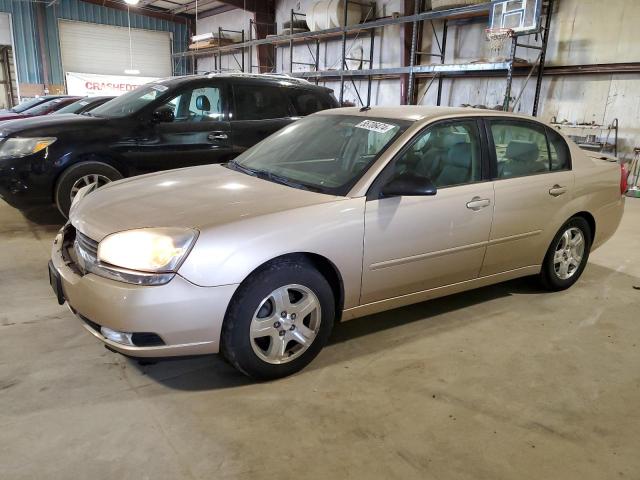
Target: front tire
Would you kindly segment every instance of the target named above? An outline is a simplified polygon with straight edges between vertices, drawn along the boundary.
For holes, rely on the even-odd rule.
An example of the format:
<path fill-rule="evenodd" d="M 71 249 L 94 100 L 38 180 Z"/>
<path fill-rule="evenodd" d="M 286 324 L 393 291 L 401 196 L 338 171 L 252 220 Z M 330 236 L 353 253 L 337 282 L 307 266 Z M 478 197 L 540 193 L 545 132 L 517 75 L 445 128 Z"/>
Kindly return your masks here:
<path fill-rule="evenodd" d="M 592 239 L 591 229 L 587 221 L 580 217 L 573 217 L 561 227 L 550 246 L 545 257 L 540 275 L 540 281 L 545 288 L 551 291 L 559 291 L 569 288 L 579 279 L 585 268 L 588 261 Z"/>
<path fill-rule="evenodd" d="M 239 370 L 257 380 L 268 380 L 285 377 L 301 370 L 315 358 L 326 343 L 332 330 L 335 316 L 335 301 L 331 287 L 323 275 L 308 263 L 285 259 L 274 262 L 250 276 L 238 289 L 227 310 L 221 336 L 221 350 L 226 359 Z"/>
<path fill-rule="evenodd" d="M 101 162 L 89 161 L 75 164 L 65 170 L 61 175 L 56 184 L 54 195 L 54 199 L 57 207 L 64 217 L 68 217 L 71 204 L 75 195 L 79 189 L 92 183 L 97 183 L 97 188 L 109 183 L 123 178 L 122 174 L 115 168 L 107 164 Z"/>

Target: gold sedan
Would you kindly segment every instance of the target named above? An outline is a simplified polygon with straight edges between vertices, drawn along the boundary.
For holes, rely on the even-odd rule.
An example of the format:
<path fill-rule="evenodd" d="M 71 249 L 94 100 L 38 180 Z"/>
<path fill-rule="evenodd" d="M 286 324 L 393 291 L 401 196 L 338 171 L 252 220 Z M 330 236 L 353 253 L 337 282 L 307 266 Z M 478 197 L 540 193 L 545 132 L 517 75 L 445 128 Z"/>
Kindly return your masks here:
<path fill-rule="evenodd" d="M 115 182 L 90 193 L 91 186 L 80 191 L 71 210 L 70 221 L 56 237 L 49 266 L 50 280 L 60 303 L 66 302 L 91 333 L 111 349 L 133 357 L 162 357 L 222 352 L 234 366 L 258 380 L 290 375 L 306 366 L 325 345 L 335 321 L 346 320 L 519 277 L 536 275 L 548 290 L 566 289 L 576 282 L 586 266 L 589 254 L 614 234 L 624 211 L 624 172 L 618 164 L 584 152 L 551 127 L 533 118 L 483 110 L 421 107 L 347 108 L 320 112 L 288 126 L 228 163 L 163 172 Z"/>

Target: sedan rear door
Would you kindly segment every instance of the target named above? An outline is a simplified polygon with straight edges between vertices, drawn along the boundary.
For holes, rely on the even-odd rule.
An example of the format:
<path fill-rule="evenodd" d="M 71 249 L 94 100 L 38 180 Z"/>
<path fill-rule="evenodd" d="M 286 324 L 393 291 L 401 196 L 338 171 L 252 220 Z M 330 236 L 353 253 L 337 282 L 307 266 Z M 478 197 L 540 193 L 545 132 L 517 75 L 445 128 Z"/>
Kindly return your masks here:
<path fill-rule="evenodd" d="M 573 212 L 568 212 L 569 204 L 574 194 L 574 176 L 571 170 L 569 149 L 564 139 L 552 130 L 539 123 L 505 117 L 487 118 L 486 128 L 494 173 L 495 203 L 493 224 L 481 276 L 485 276 L 541 264 L 551 241 L 560 227 Z"/>

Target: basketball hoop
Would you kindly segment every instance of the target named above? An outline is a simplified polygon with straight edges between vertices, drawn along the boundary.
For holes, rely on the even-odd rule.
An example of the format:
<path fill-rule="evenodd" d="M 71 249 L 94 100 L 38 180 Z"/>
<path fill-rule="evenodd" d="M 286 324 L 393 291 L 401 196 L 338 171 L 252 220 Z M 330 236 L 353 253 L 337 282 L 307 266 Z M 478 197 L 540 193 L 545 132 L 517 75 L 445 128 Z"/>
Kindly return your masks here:
<path fill-rule="evenodd" d="M 508 40 L 513 37 L 515 33 L 513 29 L 507 28 L 487 28 L 485 31 L 486 37 L 489 44 L 490 56 L 490 60 L 496 61 L 500 58 L 500 54 L 503 50 Z"/>

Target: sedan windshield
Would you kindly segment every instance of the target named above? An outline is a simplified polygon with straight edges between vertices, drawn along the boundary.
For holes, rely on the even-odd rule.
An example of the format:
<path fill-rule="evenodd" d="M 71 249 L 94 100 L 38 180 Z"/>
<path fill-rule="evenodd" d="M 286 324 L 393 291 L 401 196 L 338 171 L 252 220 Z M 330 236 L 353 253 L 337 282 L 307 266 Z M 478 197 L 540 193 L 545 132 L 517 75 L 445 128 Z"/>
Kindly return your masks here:
<path fill-rule="evenodd" d="M 132 91 L 117 97 L 110 101 L 92 110 L 91 115 L 99 117 L 116 118 L 125 117 L 135 113 L 164 94 L 168 90 L 167 86 L 160 84 L 146 84 Z"/>
<path fill-rule="evenodd" d="M 313 115 L 291 124 L 245 152 L 228 165 L 233 168 L 255 176 L 297 188 L 307 189 L 335 195 L 345 195 L 388 146 L 409 126 L 411 122 L 358 116 L 334 115 Z"/>
<path fill-rule="evenodd" d="M 48 101 L 50 99 L 42 97 L 39 97 L 23 102 L 9 110 L 14 113 L 21 113 L 35 106 Z"/>
<path fill-rule="evenodd" d="M 62 108 L 55 112 L 55 114 L 76 113 L 80 111 L 88 105 L 91 102 L 87 99 L 83 99 L 66 106 Z"/>

